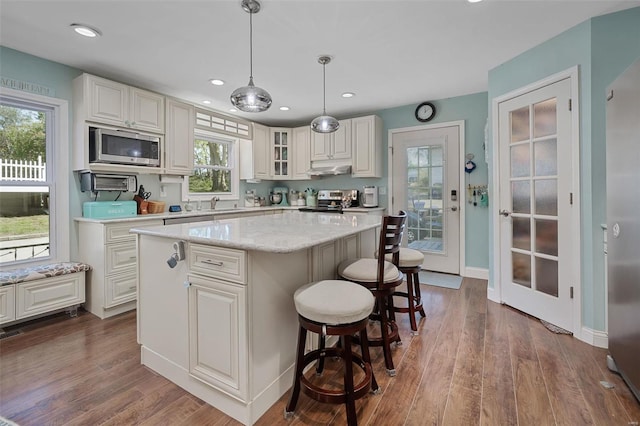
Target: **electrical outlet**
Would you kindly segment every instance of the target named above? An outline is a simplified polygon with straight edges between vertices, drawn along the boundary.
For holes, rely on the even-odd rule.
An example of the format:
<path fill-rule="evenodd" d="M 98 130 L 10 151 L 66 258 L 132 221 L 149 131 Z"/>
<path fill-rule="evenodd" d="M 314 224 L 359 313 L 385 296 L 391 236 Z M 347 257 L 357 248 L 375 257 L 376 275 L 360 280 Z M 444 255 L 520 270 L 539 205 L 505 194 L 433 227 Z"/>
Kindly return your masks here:
<path fill-rule="evenodd" d="M 385 186 L 381 186 L 380 188 L 379 186 L 379 194 L 382 195 L 386 195 L 387 193 L 387 188 Z"/>
<path fill-rule="evenodd" d="M 167 197 L 167 196 L 164 185 L 161 185 L 160 188 L 160 195 L 159 193 L 160 198 L 164 198 Z"/>

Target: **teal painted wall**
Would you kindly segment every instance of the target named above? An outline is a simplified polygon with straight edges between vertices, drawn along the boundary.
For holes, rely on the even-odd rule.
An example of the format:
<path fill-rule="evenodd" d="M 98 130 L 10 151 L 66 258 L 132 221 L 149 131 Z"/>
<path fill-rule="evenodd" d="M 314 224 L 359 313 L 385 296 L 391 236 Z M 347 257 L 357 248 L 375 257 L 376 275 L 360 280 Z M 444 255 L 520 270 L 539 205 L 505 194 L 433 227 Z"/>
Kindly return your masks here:
<path fill-rule="evenodd" d="M 579 25 L 491 70 L 489 74 L 489 101 L 504 94 L 575 66 L 579 66 L 580 125 L 581 231 L 581 260 L 583 325 L 596 330 L 604 330 L 604 276 L 603 237 L 600 225 L 606 221 L 605 138 L 605 89 L 622 70 L 640 56 L 640 7 L 595 18 Z M 493 241 L 495 218 L 489 218 L 490 236 Z M 493 171 L 492 150 L 490 145 L 489 169 Z M 491 269 L 489 286 L 493 287 L 493 273 Z M 494 254 L 490 253 L 492 263 Z"/>

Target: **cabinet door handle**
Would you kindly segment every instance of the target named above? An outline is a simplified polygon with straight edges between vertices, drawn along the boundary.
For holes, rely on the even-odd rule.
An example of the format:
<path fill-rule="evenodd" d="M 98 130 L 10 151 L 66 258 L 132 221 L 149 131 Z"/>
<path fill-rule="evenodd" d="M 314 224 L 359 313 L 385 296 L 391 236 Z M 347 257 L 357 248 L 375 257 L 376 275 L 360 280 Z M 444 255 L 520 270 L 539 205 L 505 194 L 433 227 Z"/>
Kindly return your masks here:
<path fill-rule="evenodd" d="M 203 263 L 215 266 L 223 266 L 223 262 L 221 261 L 214 261 L 209 259 L 206 259 L 202 260 L 202 264 Z"/>
<path fill-rule="evenodd" d="M 133 287 L 129 287 L 129 290 L 134 290 L 138 287 L 135 286 L 131 286 Z"/>
<path fill-rule="evenodd" d="M 136 256 L 131 256 L 130 255 L 129 260 L 134 260 L 138 257 Z"/>

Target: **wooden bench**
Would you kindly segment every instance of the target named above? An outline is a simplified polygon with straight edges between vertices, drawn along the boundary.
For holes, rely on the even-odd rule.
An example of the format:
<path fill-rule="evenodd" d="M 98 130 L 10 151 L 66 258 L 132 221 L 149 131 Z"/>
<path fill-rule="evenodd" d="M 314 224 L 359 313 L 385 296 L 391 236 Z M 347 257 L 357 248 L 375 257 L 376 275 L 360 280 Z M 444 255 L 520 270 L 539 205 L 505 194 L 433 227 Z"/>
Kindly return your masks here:
<path fill-rule="evenodd" d="M 30 267 L 9 269 L 0 271 L 0 324 L 16 323 L 27 319 L 61 310 L 66 309 L 71 316 L 76 316 L 78 307 L 85 302 L 85 272 L 91 269 L 89 265 L 78 262 L 62 262 Z"/>

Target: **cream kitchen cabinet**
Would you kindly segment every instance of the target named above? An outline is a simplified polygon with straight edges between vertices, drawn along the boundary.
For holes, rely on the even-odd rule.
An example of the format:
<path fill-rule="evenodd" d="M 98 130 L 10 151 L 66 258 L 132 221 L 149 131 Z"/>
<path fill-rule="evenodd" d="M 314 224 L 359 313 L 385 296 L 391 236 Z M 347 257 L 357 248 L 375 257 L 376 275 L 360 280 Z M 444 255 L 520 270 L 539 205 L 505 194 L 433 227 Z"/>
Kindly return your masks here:
<path fill-rule="evenodd" d="M 353 149 L 352 158 L 352 177 L 382 177 L 382 133 L 383 129 L 382 125 L 382 121 L 380 117 L 371 115 L 352 119 L 351 129 Z"/>
<path fill-rule="evenodd" d="M 192 175 L 194 167 L 194 133 L 195 111 L 194 106 L 180 101 L 168 98 L 166 102 L 166 123 L 165 146 L 165 173 L 185 176 Z"/>
<path fill-rule="evenodd" d="M 271 154 L 270 174 L 272 179 L 277 180 L 290 180 L 292 175 L 292 170 L 291 166 L 292 162 L 292 129 L 288 128 L 278 128 L 270 128 Z"/>
<path fill-rule="evenodd" d="M 307 172 L 311 168 L 310 148 L 311 130 L 309 125 L 298 127 L 293 129 L 293 138 L 292 142 L 293 146 L 292 165 L 293 167 L 291 179 L 295 180 L 305 180 L 310 178 Z"/>
<path fill-rule="evenodd" d="M 311 132 L 311 161 L 332 160 L 350 159 L 352 155 L 352 145 L 351 120 L 340 120 L 340 126 L 336 132 L 325 134 L 321 133 Z"/>
<path fill-rule="evenodd" d="M 253 161 L 254 179 L 271 179 L 270 168 L 270 128 L 256 123 L 253 123 Z"/>
<path fill-rule="evenodd" d="M 189 323 L 189 372 L 191 376 L 242 400 L 246 400 L 248 392 L 248 374 L 246 366 L 248 354 L 247 345 L 247 331 L 246 286 L 234 284 L 209 277 L 189 275 L 189 299 L 188 303 Z"/>
<path fill-rule="evenodd" d="M 7 285 L 0 286 L 0 324 L 11 322 L 16 319 L 15 314 L 15 284 L 9 284 Z"/>
<path fill-rule="evenodd" d="M 26 318 L 45 313 L 50 312 L 76 304 L 81 304 L 85 299 L 85 274 L 81 273 L 73 273 L 49 278 L 45 280 L 26 281 L 16 284 L 16 320 Z"/>
<path fill-rule="evenodd" d="M 187 255 L 190 270 L 188 311 L 189 315 L 189 369 L 190 375 L 234 396 L 246 400 L 248 392 L 247 364 L 247 322 L 246 295 L 247 273 L 247 255 L 245 251 L 191 243 Z M 225 347 L 224 351 L 219 350 L 221 345 Z"/>
<path fill-rule="evenodd" d="M 85 309 L 102 319 L 124 312 L 135 309 L 137 293 L 137 251 L 135 235 L 129 233 L 130 229 L 134 227 L 160 225 L 164 224 L 161 219 L 150 220 L 106 223 L 101 222 L 84 221 L 78 222 L 79 240 L 79 260 L 92 266 L 92 270 L 87 272 L 87 289 Z"/>
<path fill-rule="evenodd" d="M 164 133 L 165 129 L 164 123 L 165 113 L 165 96 L 88 74 L 82 74 L 73 81 L 75 117 L 76 123 L 87 121 L 122 127 L 149 132 Z"/>

